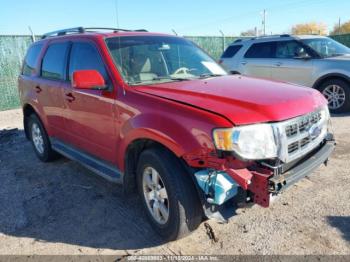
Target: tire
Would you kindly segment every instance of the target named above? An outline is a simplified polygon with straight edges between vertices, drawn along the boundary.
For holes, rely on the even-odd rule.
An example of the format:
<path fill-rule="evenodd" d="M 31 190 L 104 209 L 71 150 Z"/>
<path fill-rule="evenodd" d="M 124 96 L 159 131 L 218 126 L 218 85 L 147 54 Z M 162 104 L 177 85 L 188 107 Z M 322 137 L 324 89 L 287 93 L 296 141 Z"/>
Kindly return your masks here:
<path fill-rule="evenodd" d="M 346 81 L 339 79 L 331 79 L 327 81 L 326 81 L 320 86 L 319 91 L 325 96 L 328 101 L 328 104 L 330 112 L 335 114 L 340 113 L 349 112 L 350 110 L 350 86 Z"/>
<path fill-rule="evenodd" d="M 52 150 L 50 142 L 47 134 L 39 118 L 34 114 L 33 114 L 29 116 L 28 123 L 29 137 L 35 152 L 37 156 L 41 161 L 45 162 L 49 162 L 54 160 L 58 157 L 58 153 Z"/>
<path fill-rule="evenodd" d="M 185 171 L 180 162 L 176 157 L 166 150 L 162 148 L 157 148 L 153 149 L 147 149 L 141 153 L 138 163 L 137 170 L 137 179 L 138 191 L 148 218 L 155 231 L 166 241 L 172 241 L 184 237 L 197 228 L 202 221 L 203 213 L 195 186 L 189 174 Z M 165 199 L 164 194 L 159 194 L 161 200 L 151 200 L 145 196 L 148 191 L 148 196 L 155 192 L 155 190 L 151 191 L 148 183 L 146 177 L 153 179 L 153 169 L 157 172 L 159 177 L 158 188 L 159 192 L 163 192 L 164 187 L 167 198 Z M 156 218 L 155 213 L 151 211 L 156 205 L 156 201 L 160 220 Z M 164 206 L 168 211 L 168 216 L 164 215 Z M 163 203 L 163 209 L 161 207 Z"/>

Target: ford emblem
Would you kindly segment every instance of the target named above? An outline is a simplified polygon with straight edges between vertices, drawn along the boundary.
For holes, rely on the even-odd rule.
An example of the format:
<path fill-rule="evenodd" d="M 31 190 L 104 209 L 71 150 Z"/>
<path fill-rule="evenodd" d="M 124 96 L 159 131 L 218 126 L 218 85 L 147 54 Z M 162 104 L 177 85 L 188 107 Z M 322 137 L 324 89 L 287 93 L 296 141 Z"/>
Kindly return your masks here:
<path fill-rule="evenodd" d="M 319 136 L 320 135 L 322 130 L 321 129 L 318 125 L 314 125 L 310 127 L 308 131 L 309 136 L 313 139 Z"/>

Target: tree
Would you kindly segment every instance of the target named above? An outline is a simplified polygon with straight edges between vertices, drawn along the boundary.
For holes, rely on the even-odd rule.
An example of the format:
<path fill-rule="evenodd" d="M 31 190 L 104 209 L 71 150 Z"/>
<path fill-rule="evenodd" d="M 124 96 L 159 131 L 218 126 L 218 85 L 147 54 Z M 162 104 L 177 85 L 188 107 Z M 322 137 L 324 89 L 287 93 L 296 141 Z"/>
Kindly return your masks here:
<path fill-rule="evenodd" d="M 341 24 L 339 28 L 339 24 L 336 24 L 333 29 L 331 33 L 331 35 L 342 34 L 346 34 L 350 33 L 350 21 L 348 21 L 346 22 Z"/>
<path fill-rule="evenodd" d="M 244 31 L 240 33 L 240 36 L 256 36 L 256 32 L 257 33 L 255 29 L 251 29 Z"/>
<path fill-rule="evenodd" d="M 309 22 L 311 23 L 297 24 L 292 27 L 292 34 L 300 35 L 303 34 L 314 34 L 327 35 L 327 26 L 323 23 Z"/>

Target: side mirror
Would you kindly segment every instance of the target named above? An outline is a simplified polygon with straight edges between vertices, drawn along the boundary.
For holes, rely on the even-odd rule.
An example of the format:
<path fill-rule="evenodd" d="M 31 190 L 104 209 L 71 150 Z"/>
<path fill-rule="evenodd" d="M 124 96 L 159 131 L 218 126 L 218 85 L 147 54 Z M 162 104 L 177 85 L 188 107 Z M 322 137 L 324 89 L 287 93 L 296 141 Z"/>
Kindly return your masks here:
<path fill-rule="evenodd" d="M 72 80 L 72 87 L 76 88 L 77 89 L 86 89 L 99 90 L 103 90 L 107 88 L 105 82 L 105 81 L 101 74 L 96 70 L 78 70 L 73 73 Z"/>

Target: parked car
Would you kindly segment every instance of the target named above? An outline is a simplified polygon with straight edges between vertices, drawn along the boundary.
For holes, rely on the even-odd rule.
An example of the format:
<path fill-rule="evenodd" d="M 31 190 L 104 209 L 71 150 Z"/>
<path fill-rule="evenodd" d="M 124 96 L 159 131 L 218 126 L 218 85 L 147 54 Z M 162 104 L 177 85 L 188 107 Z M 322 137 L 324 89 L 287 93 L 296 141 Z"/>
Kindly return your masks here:
<path fill-rule="evenodd" d="M 250 76 L 269 78 L 298 84 L 314 88 L 318 90 L 327 98 L 330 111 L 334 113 L 340 113 L 350 111 L 350 49 L 336 41 L 328 37 L 311 35 L 294 36 L 290 35 L 259 37 L 248 39 L 238 39 L 227 48 L 221 57 L 221 63 L 225 67 L 232 73 Z"/>
<path fill-rule="evenodd" d="M 156 231 L 168 241 L 182 237 L 198 227 L 204 217 L 225 221 L 221 212 L 223 207 L 238 201 L 255 203 L 265 207 L 269 206 L 270 198 L 311 173 L 316 168 L 327 161 L 335 145 L 333 137 L 328 128 L 330 119 L 326 99 L 317 91 L 289 84 L 240 76 L 229 75 L 205 53 L 190 41 L 179 37 L 141 31 L 114 29 L 109 33 L 96 28 L 85 28 L 79 27 L 45 34 L 43 39 L 32 44 L 27 53 L 19 80 L 19 92 L 23 110 L 25 134 L 31 140 L 35 152 L 39 159 L 45 162 L 54 160 L 58 153 L 76 161 L 110 181 L 123 184 L 127 193 L 138 191 L 148 218 Z"/>

